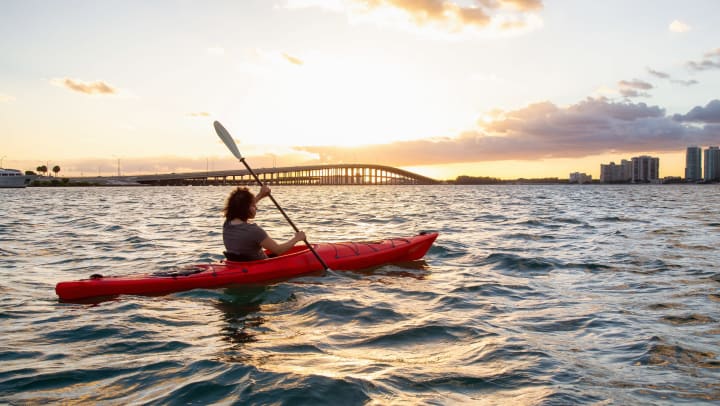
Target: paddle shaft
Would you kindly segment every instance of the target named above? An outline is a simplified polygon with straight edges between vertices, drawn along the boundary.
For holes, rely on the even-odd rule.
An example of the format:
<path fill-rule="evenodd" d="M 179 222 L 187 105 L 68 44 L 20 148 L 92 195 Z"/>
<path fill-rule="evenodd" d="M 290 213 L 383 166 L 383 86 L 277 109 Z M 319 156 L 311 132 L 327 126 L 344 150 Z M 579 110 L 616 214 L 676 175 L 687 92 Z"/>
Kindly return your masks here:
<path fill-rule="evenodd" d="M 275 205 L 296 233 L 300 231 L 271 194 L 267 195 Z M 325 270 L 329 270 L 329 268 L 322 258 L 319 255 L 308 241 L 306 237 L 303 241 L 324 268 Z M 259 178 L 246 161 L 244 157 L 242 157 L 238 160 L 243 163 L 246 168 L 256 181 L 262 188 L 263 182 Z"/>

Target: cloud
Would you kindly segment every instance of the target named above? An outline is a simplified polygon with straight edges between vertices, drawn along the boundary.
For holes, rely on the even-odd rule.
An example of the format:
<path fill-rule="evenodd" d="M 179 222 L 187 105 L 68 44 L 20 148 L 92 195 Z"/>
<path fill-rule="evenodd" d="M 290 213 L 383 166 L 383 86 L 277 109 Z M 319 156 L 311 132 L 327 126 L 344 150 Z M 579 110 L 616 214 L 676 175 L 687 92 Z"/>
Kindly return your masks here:
<path fill-rule="evenodd" d="M 654 70 L 650 68 L 647 68 L 648 72 L 652 75 L 659 78 L 664 79 L 669 79 L 670 77 L 670 75 L 666 73 Z"/>
<path fill-rule="evenodd" d="M 602 98 L 589 98 L 576 104 L 566 107 L 559 107 L 549 102 L 536 103 L 517 110 L 504 113 L 499 120 L 489 123 L 481 122 L 479 130 L 467 131 L 454 138 L 447 137 L 351 148 L 331 147 L 302 147 L 306 151 L 321 154 L 320 162 L 345 161 L 351 160 L 401 166 L 504 160 L 528 160 L 562 158 L 578 158 L 612 152 L 617 153 L 632 153 L 654 151 L 678 152 L 688 145 L 716 143 L 720 134 L 720 126 L 706 125 L 702 128 L 695 125 L 685 125 L 672 117 L 666 116 L 664 109 L 642 103 L 621 103 Z M 716 100 L 701 110 L 694 109 L 684 117 L 704 117 L 708 124 L 711 116 L 717 118 Z"/>
<path fill-rule="evenodd" d="M 692 79 L 694 80 L 686 80 L 672 79 L 671 82 L 677 84 L 679 84 L 685 86 L 690 86 L 695 85 L 699 83 L 699 81 Z"/>
<path fill-rule="evenodd" d="M 674 115 L 673 117 L 676 121 L 712 124 L 720 124 L 720 100 L 715 99 L 709 102 L 705 107 L 697 106 L 692 109 L 686 115 Z"/>
<path fill-rule="evenodd" d="M 412 16 L 416 23 L 420 25 L 432 21 L 436 22 L 453 20 L 462 24 L 485 26 L 491 21 L 490 17 L 484 9 L 477 7 L 463 7 L 454 2 L 438 0 L 422 1 L 387 0 L 376 2 L 377 6 L 393 7 L 403 11 Z"/>
<path fill-rule="evenodd" d="M 673 32 L 679 33 L 683 33 L 688 31 L 692 28 L 689 25 L 683 22 L 678 20 L 673 20 L 669 25 L 669 30 Z"/>
<path fill-rule="evenodd" d="M 283 52 L 282 55 L 282 57 L 286 59 L 289 62 L 296 65 L 302 66 L 304 63 L 302 60 L 296 57 L 294 57 L 288 54 Z"/>
<path fill-rule="evenodd" d="M 518 32 L 534 28 L 541 25 L 537 12 L 543 9 L 543 0 L 331 0 L 287 0 L 287 8 L 318 7 L 337 12 L 343 12 L 357 19 L 365 19 L 370 22 L 404 27 L 408 21 L 414 26 L 424 29 L 435 28 L 446 33 L 458 34 L 468 29 L 506 31 Z"/>
<path fill-rule="evenodd" d="M 421 25 L 430 22 L 435 22 L 453 24 L 472 25 L 483 27 L 489 25 L 492 20 L 492 15 L 497 13 L 503 9 L 513 9 L 521 13 L 541 10 L 543 5 L 541 0 L 504 0 L 496 1 L 478 0 L 466 2 L 443 0 L 356 0 L 356 2 L 363 3 L 372 8 L 390 7 L 405 12 L 413 18 L 417 24 Z"/>
<path fill-rule="evenodd" d="M 532 11 L 539 10 L 543 8 L 543 0 L 501 0 L 500 3 L 512 6 L 520 10 L 528 11 Z"/>
<path fill-rule="evenodd" d="M 647 82 L 642 81 L 637 79 L 630 81 L 622 80 L 618 82 L 619 90 L 620 94 L 626 98 L 639 97 L 649 97 L 648 93 L 642 91 L 652 89 L 653 85 Z"/>
<path fill-rule="evenodd" d="M 211 115 L 211 113 L 207 112 L 190 112 L 192 113 L 187 113 L 187 116 L 190 117 L 197 118 L 206 117 L 210 117 Z"/>
<path fill-rule="evenodd" d="M 14 101 L 16 99 L 12 96 L 4 94 L 0 94 L 0 103 L 9 103 Z"/>
<path fill-rule="evenodd" d="M 667 79 L 672 83 L 677 84 L 688 87 L 689 86 L 695 85 L 699 83 L 698 81 L 693 79 L 691 80 L 686 80 L 674 79 L 668 74 L 664 72 L 654 70 L 648 67 L 647 70 L 651 75 L 661 79 Z"/>
<path fill-rule="evenodd" d="M 687 65 L 690 70 L 697 71 L 701 71 L 715 69 L 720 69 L 720 48 L 718 48 L 705 54 L 703 59 L 699 61 L 691 61 L 687 62 Z"/>
<path fill-rule="evenodd" d="M 305 65 L 306 61 L 285 51 L 270 49 L 255 48 L 247 50 L 240 65 L 241 69 L 247 72 L 259 75 L 269 75 L 275 73 L 268 68 L 292 69 L 287 65 L 290 64 L 296 67 Z"/>
<path fill-rule="evenodd" d="M 86 82 L 79 80 L 67 78 L 55 79 L 50 80 L 50 83 L 56 86 L 66 88 L 73 91 L 91 95 L 97 94 L 102 95 L 110 95 L 117 94 L 118 90 L 110 85 L 102 81 Z"/>

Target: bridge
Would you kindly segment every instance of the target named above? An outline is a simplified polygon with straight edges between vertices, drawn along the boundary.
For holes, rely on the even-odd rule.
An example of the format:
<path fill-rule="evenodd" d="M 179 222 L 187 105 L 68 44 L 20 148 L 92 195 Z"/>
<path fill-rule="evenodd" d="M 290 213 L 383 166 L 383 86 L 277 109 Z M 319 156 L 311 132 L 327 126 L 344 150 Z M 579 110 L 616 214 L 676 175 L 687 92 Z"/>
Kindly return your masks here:
<path fill-rule="evenodd" d="M 397 168 L 388 166 L 367 164 L 338 164 L 336 165 L 320 165 L 285 167 L 262 168 L 252 169 L 261 180 L 268 185 L 419 185 L 438 184 L 437 180 Z M 133 176 L 124 178 L 141 184 L 152 185 L 250 185 L 255 183 L 255 180 L 246 168 L 241 170 L 229 170 L 179 173 Z"/>

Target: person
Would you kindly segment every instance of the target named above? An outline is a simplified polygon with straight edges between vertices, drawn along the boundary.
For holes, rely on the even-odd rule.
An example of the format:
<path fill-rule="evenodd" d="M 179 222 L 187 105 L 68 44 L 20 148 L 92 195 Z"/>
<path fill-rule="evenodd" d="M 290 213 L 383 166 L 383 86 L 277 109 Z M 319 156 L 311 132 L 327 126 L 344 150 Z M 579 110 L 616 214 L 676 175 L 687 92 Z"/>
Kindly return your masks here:
<path fill-rule="evenodd" d="M 299 231 L 290 239 L 282 243 L 278 243 L 272 238 L 259 226 L 252 221 L 256 214 L 256 206 L 259 201 L 269 195 L 272 191 L 264 184 L 256 196 L 245 187 L 238 187 L 232 191 L 227 199 L 223 212 L 225 217 L 223 228 L 223 241 L 226 249 L 225 254 L 227 259 L 234 261 L 251 261 L 268 258 L 263 248 L 276 255 L 281 255 L 299 242 L 305 240 L 306 236 L 303 231 Z"/>

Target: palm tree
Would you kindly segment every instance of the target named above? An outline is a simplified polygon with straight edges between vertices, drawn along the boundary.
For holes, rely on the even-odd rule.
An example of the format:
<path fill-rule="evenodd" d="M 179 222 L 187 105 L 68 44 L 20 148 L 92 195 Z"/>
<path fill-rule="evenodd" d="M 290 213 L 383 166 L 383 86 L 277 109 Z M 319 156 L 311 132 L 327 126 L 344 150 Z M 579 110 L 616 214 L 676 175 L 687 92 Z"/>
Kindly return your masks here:
<path fill-rule="evenodd" d="M 53 167 L 52 170 L 55 174 L 56 178 L 57 176 L 57 175 L 60 171 L 61 170 L 60 166 L 57 165 Z"/>
<path fill-rule="evenodd" d="M 43 165 L 41 166 L 39 166 L 35 169 L 40 173 L 47 173 L 48 169 L 47 166 Z"/>

